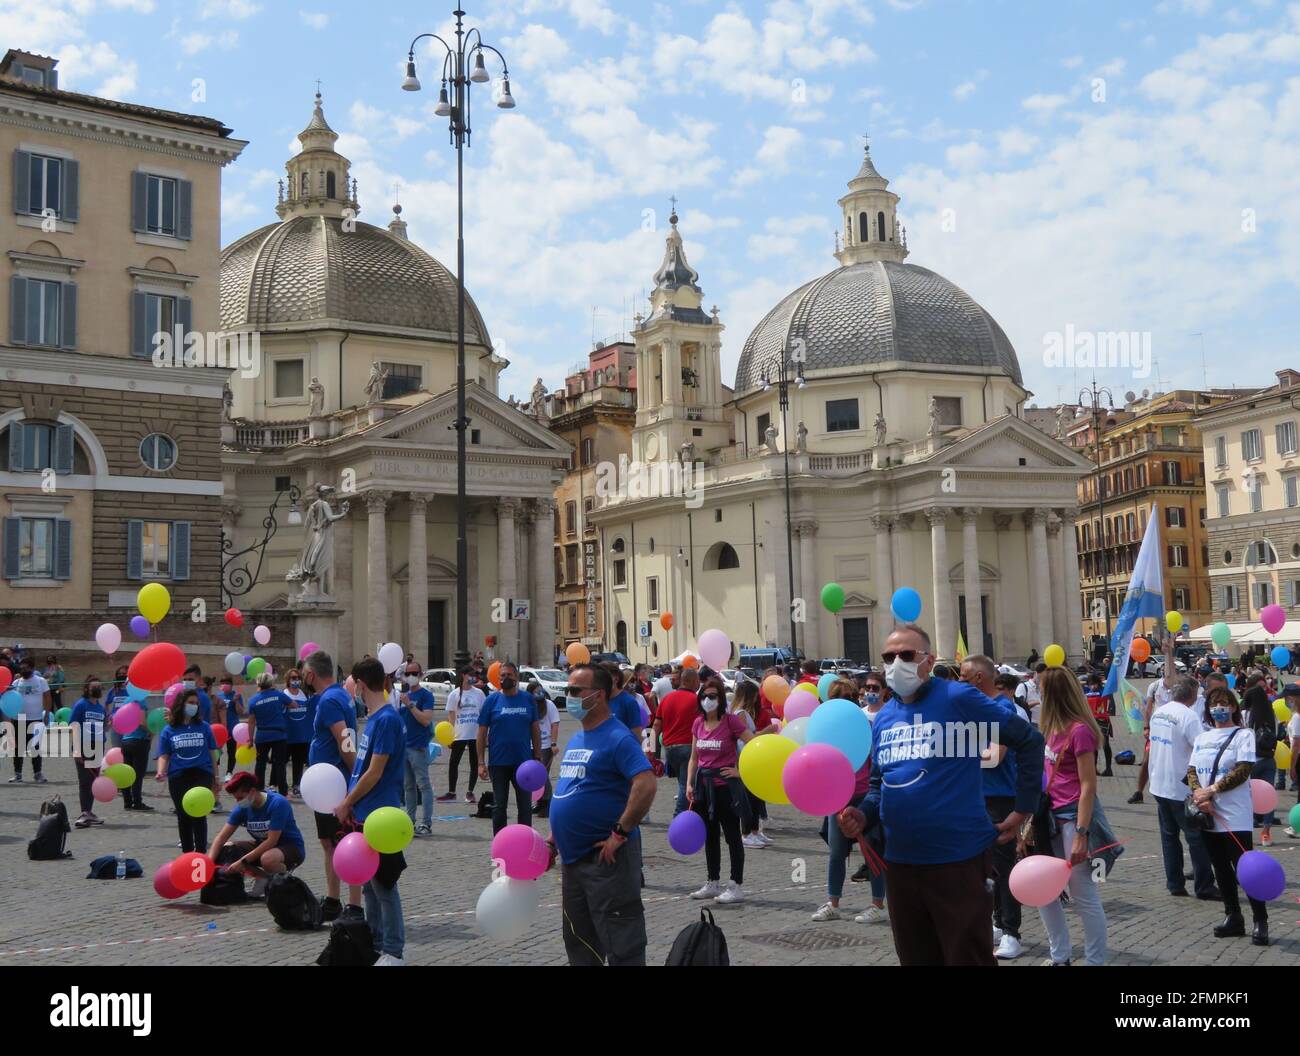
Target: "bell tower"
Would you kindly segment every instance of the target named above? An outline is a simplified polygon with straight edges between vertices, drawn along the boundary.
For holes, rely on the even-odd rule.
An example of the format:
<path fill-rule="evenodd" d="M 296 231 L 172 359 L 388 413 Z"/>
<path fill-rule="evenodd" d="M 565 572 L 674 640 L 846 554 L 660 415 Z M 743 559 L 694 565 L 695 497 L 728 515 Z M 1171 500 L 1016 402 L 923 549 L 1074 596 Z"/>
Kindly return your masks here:
<path fill-rule="evenodd" d="M 313 114 L 308 124 L 298 136 L 302 149 L 286 162 L 287 187 L 282 186 L 276 213 L 283 219 L 304 215 L 343 218 L 348 211 L 354 218 L 359 212 L 355 182 L 349 180 L 350 161 L 333 149 L 338 136 L 327 123 L 323 114 L 321 93 L 317 89 Z"/>
<path fill-rule="evenodd" d="M 905 229 L 899 226 L 896 213 L 899 197 L 888 189 L 888 181 L 878 173 L 870 156 L 869 143 L 864 146 L 863 160 L 857 175 L 848 182 L 849 192 L 838 201 L 843 215 L 843 229 L 837 242 L 836 259 L 843 265 L 880 260 L 902 261 L 908 254 Z"/>

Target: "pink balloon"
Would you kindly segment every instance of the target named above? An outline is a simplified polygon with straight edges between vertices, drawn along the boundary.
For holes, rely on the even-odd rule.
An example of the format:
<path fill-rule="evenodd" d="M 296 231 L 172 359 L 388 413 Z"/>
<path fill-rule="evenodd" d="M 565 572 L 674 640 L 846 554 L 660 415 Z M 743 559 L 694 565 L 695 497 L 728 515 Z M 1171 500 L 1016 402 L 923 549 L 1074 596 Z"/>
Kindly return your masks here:
<path fill-rule="evenodd" d="M 110 778 L 103 776 L 98 776 L 93 780 L 91 789 L 93 798 L 97 801 L 103 803 L 111 802 L 116 796 L 118 791 L 116 786 Z"/>
<path fill-rule="evenodd" d="M 732 651 L 730 638 L 723 631 L 715 629 L 705 630 L 699 637 L 697 648 L 702 662 L 716 671 L 727 667 Z"/>
<path fill-rule="evenodd" d="M 333 865 L 336 873 L 343 882 L 358 885 L 366 883 L 375 875 L 380 863 L 380 855 L 369 846 L 362 832 L 353 832 L 344 837 L 333 852 Z"/>
<path fill-rule="evenodd" d="M 785 702 L 784 709 L 784 719 L 787 724 L 798 718 L 809 716 L 819 706 L 820 701 L 816 695 L 805 689 L 795 689 L 790 693 Z"/>
<path fill-rule="evenodd" d="M 162 897 L 170 900 L 182 897 L 184 893 L 174 887 L 170 879 L 171 861 L 163 863 L 158 869 L 153 879 L 154 890 Z M 108 780 L 102 778 L 98 780 Z"/>
<path fill-rule="evenodd" d="M 1266 814 L 1274 810 L 1279 801 L 1278 791 L 1272 783 L 1261 779 L 1252 779 L 1250 783 L 1253 814 Z"/>
<path fill-rule="evenodd" d="M 238 745 L 244 745 L 248 744 L 250 737 L 250 732 L 247 723 L 242 722 L 235 725 L 231 733 L 233 737 Z"/>
<path fill-rule="evenodd" d="M 541 876 L 548 864 L 549 852 L 542 837 L 529 826 L 515 824 L 507 826 L 497 833 L 492 842 L 491 852 L 494 863 L 499 863 L 506 876 L 520 880 L 533 880 Z"/>
<path fill-rule="evenodd" d="M 270 642 L 271 636 L 270 629 L 264 625 L 258 625 L 254 630 L 254 638 L 257 643 L 264 646 Z"/>
<path fill-rule="evenodd" d="M 115 765 L 124 762 L 124 755 L 121 747 L 115 747 L 110 749 L 106 752 L 101 766 L 104 767 Z"/>
<path fill-rule="evenodd" d="M 545 787 L 544 785 L 534 790 L 531 794 L 532 800 L 535 803 L 541 799 L 545 791 Z"/>
<path fill-rule="evenodd" d="M 1065 889 L 1069 880 L 1070 866 L 1067 860 L 1047 855 L 1032 855 L 1021 860 L 1011 871 L 1008 882 L 1012 895 L 1023 905 L 1042 907 L 1056 900 Z"/>
<path fill-rule="evenodd" d="M 782 785 L 791 803 L 802 812 L 815 816 L 826 816 L 836 814 L 846 806 L 854 795 L 855 775 L 852 765 L 842 751 L 829 744 L 815 743 L 801 746 L 786 760 L 782 773 Z"/>
<path fill-rule="evenodd" d="M 178 682 L 167 688 L 164 694 L 164 705 L 170 709 L 176 697 L 180 692 L 182 688 L 181 683 Z"/>
<path fill-rule="evenodd" d="M 299 661 L 303 660 L 314 652 L 319 651 L 320 647 L 316 642 L 306 642 L 299 651 Z"/>
<path fill-rule="evenodd" d="M 130 733 L 139 727 L 142 720 L 142 711 L 138 704 L 133 701 L 114 711 L 112 720 L 113 726 L 116 732 L 124 735 Z"/>
<path fill-rule="evenodd" d="M 1274 634 L 1281 630 L 1286 622 L 1286 615 L 1285 610 L 1280 604 L 1271 604 L 1260 610 L 1260 622 L 1268 633 Z"/>

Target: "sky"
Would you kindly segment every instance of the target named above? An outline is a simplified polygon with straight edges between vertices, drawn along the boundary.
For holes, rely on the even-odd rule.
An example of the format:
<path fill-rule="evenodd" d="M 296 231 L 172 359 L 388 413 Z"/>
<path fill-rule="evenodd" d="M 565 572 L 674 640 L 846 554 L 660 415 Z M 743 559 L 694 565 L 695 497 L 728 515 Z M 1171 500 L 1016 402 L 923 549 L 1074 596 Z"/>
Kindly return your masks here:
<path fill-rule="evenodd" d="M 730 380 L 748 332 L 786 293 L 832 269 L 839 196 L 859 166 L 866 133 L 875 164 L 898 194 L 913 263 L 933 269 L 967 291 L 997 319 L 1018 350 L 1026 384 L 1040 405 L 1074 400 L 1095 372 L 1061 350 L 1062 335 L 1135 333 L 1132 348 L 1151 351 L 1095 370 L 1114 395 L 1184 386 L 1270 385 L 1276 369 L 1300 366 L 1294 342 L 1300 306 L 1300 5 L 1273 0 L 823 0 L 624 2 L 600 0 L 467 0 L 467 22 L 507 56 L 516 110 L 491 106 L 492 85 L 476 86 L 473 145 L 466 153 L 466 280 L 500 353 L 511 361 L 501 393 L 527 396 L 537 375 L 556 388 L 597 340 L 622 334 L 650 291 L 675 194 L 687 255 L 724 324 L 723 377 Z M 452 20 L 425 3 L 268 0 L 0 0 L 0 42 L 60 58 L 61 87 L 219 118 L 250 144 L 223 175 L 222 245 L 273 219 L 277 181 L 308 117 L 319 78 L 326 115 L 358 181 L 362 221 L 387 224 L 396 186 L 412 239 L 455 268 L 455 160 L 444 121 L 433 114 L 438 63 L 424 46 L 416 50 L 424 92 L 399 90 L 410 39 L 427 30 L 447 36 Z"/>

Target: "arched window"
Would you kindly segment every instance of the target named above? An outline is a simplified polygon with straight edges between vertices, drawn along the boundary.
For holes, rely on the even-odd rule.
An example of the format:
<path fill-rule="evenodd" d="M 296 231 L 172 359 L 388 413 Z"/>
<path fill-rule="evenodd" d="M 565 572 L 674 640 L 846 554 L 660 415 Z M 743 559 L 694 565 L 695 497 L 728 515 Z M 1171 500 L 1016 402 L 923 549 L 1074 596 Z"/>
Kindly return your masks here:
<path fill-rule="evenodd" d="M 887 241 L 888 237 L 885 224 L 885 215 L 883 211 L 879 211 L 877 215 L 878 234 L 881 241 Z"/>
<path fill-rule="evenodd" d="M 616 538 L 611 546 L 612 564 L 612 578 L 614 586 L 626 586 L 626 571 L 625 546 L 623 538 Z"/>
<path fill-rule="evenodd" d="M 869 230 L 869 224 L 868 215 L 865 211 L 859 214 L 859 241 L 863 243 L 870 241 Z"/>
<path fill-rule="evenodd" d="M 331 171 L 326 174 L 326 196 L 330 198 L 335 198 L 336 182 L 335 173 Z"/>
<path fill-rule="evenodd" d="M 735 569 L 739 568 L 740 564 L 737 552 L 729 543 L 721 542 L 715 544 L 706 552 L 702 569 L 707 572 L 711 571 Z"/>

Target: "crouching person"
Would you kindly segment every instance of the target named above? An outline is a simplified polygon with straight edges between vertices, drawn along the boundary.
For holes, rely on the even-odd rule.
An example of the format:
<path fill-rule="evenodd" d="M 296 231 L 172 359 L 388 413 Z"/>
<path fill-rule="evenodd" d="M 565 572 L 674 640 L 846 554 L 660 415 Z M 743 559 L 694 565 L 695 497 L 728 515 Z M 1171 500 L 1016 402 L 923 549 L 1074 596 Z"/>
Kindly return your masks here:
<path fill-rule="evenodd" d="M 245 770 L 233 775 L 224 787 L 236 800 L 236 806 L 209 849 L 209 857 L 218 862 L 223 848 L 229 847 L 227 857 L 238 854 L 224 866 L 229 872 L 245 873 L 256 878 L 250 895 L 258 897 L 264 894 L 269 878 L 274 874 L 293 870 L 305 861 L 305 844 L 288 799 L 274 791 L 264 791 L 255 775 Z M 241 826 L 246 829 L 251 839 L 231 842 Z"/>

